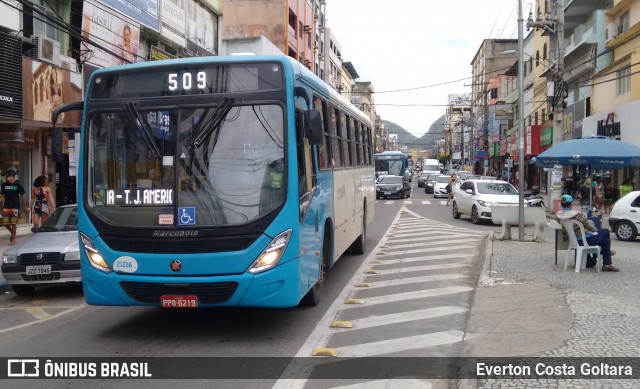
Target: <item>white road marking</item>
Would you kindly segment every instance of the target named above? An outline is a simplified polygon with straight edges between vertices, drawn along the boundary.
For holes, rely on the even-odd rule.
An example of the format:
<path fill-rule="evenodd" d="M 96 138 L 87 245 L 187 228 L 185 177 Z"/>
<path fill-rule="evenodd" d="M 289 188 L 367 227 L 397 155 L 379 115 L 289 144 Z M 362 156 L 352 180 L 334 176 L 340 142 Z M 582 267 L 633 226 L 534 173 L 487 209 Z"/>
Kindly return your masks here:
<path fill-rule="evenodd" d="M 408 205 L 412 205 L 412 200 L 406 200 L 405 199 L 404 204 Z"/>
<path fill-rule="evenodd" d="M 473 288 L 465 286 L 450 286 L 452 287 L 447 287 L 399 293 L 365 298 L 365 304 L 359 305 L 345 305 L 342 309 L 351 309 L 368 306 L 391 303 L 400 301 L 404 301 L 453 294 L 467 292 L 473 290 Z"/>
<path fill-rule="evenodd" d="M 372 282 L 368 282 L 372 285 L 365 288 L 362 288 L 362 290 L 366 290 L 384 287 L 394 286 L 399 285 L 403 285 L 426 282 L 457 279 L 466 278 L 467 276 L 460 274 L 443 274 L 441 275 L 436 275 L 413 277 L 407 277 L 399 279 Z"/>
<path fill-rule="evenodd" d="M 440 247 L 434 248 L 433 245 L 435 243 L 421 240 L 419 243 L 405 244 L 396 246 L 405 249 L 423 247 L 429 248 L 429 253 L 435 249 L 440 249 Z M 451 250 L 450 244 L 456 244 L 460 243 L 460 239 L 442 240 L 441 236 L 437 243 L 440 245 L 448 245 L 444 249 Z M 387 245 L 386 248 L 380 249 L 387 252 L 391 249 L 393 249 L 397 247 Z M 469 239 L 467 239 L 465 243 L 469 243 Z M 458 246 L 456 246 L 457 251 Z M 396 243 L 395 241 L 392 242 Z"/>
<path fill-rule="evenodd" d="M 390 204 L 394 204 L 396 202 L 392 200 L 388 200 L 390 201 L 386 201 L 385 204 L 390 205 Z"/>
<path fill-rule="evenodd" d="M 484 235 L 475 235 L 471 236 L 468 234 L 464 234 L 450 233 L 448 234 L 429 234 L 428 236 L 419 238 L 421 242 L 431 241 L 435 240 L 435 241 L 443 239 L 443 236 L 449 237 L 464 238 L 465 241 L 474 240 L 479 240 L 484 239 Z M 406 238 L 389 238 L 387 241 L 387 245 L 391 243 L 415 242 L 417 238 Z M 384 246 L 387 247 L 392 247 L 390 246 Z M 457 241 L 460 242 L 460 240 Z"/>
<path fill-rule="evenodd" d="M 453 306 L 442 306 L 438 307 L 425 309 L 378 316 L 374 316 L 360 319 L 350 320 L 353 326 L 352 328 L 335 328 L 336 332 L 344 332 L 387 325 L 432 318 L 456 314 L 468 311 L 466 308 Z"/>
<path fill-rule="evenodd" d="M 418 254 L 427 252 L 444 251 L 451 251 L 452 249 L 449 245 L 444 247 L 437 247 L 421 249 L 407 250 L 403 249 L 399 250 L 381 249 L 381 252 L 377 255 L 386 255 L 409 254 Z M 477 247 L 473 245 L 459 245 L 455 247 L 455 250 L 475 249 Z"/>
<path fill-rule="evenodd" d="M 402 233 L 403 237 L 408 236 L 425 236 L 425 234 L 433 234 L 437 233 L 442 234 L 448 234 L 452 233 L 459 234 L 463 234 L 468 236 L 473 235 L 486 235 L 487 231 L 475 231 L 458 228 L 443 224 L 430 224 L 432 225 L 423 224 L 407 227 L 408 228 L 399 227 L 393 228 L 390 232 L 393 234 L 398 233 Z"/>
<path fill-rule="evenodd" d="M 82 308 L 88 307 L 86 304 L 82 304 L 50 316 L 30 322 L 11 327 L 3 329 L 0 329 L 0 334 L 12 331 L 18 329 L 27 327 L 36 324 L 41 323 L 48 320 L 55 319 L 69 313 L 71 313 Z"/>
<path fill-rule="evenodd" d="M 426 380 L 412 379 L 386 379 L 384 380 L 379 380 L 353 384 L 349 385 L 344 385 L 337 387 L 332 387 L 329 389 L 415 389 L 432 389 L 433 385 Z"/>
<path fill-rule="evenodd" d="M 34 318 L 39 319 L 44 319 L 50 317 L 51 315 L 45 311 L 40 307 L 30 307 L 25 309 L 25 311 L 34 316 Z"/>
<path fill-rule="evenodd" d="M 462 259 L 471 257 L 473 255 L 461 253 L 454 253 L 452 254 L 448 254 L 429 256 L 411 257 L 407 258 L 393 259 L 378 259 L 383 263 L 372 263 L 373 266 L 377 265 L 400 264 L 405 263 L 426 261 L 448 259 Z"/>
<path fill-rule="evenodd" d="M 448 233 L 460 233 L 460 238 L 471 238 L 473 234 L 486 235 L 473 230 L 455 227 L 448 224 L 433 222 L 403 207 L 398 213 L 385 235 L 358 269 L 349 282 L 351 286 L 364 277 L 374 283 L 373 288 L 394 285 L 398 283 L 425 282 L 436 280 L 437 276 L 447 279 L 467 278 L 462 274 L 432 275 L 425 277 L 405 277 L 396 280 L 376 281 L 377 275 L 364 276 L 364 272 L 372 267 L 371 261 L 379 257 L 380 250 L 394 235 L 393 229 L 400 224 L 407 226 L 414 225 L 421 230 L 414 235 L 409 232 L 402 234 L 402 240 L 411 236 L 424 236 L 426 230 L 432 230 L 431 234 Z M 424 348 L 462 341 L 464 334 L 459 331 L 448 331 L 438 333 L 360 345 L 356 345 L 338 349 L 340 356 L 359 355 L 365 356 L 398 351 L 411 350 L 415 348 Z M 352 295 L 356 289 L 352 287 L 345 287 L 320 320 L 315 328 L 298 351 L 295 357 L 309 357 L 316 347 L 326 347 L 331 336 L 338 332 L 330 327 L 331 323 L 341 316 L 340 311 L 360 307 L 344 305 L 344 301 Z M 292 362 L 273 388 L 303 389 L 312 370 L 301 366 L 297 366 Z M 361 388 L 378 388 L 377 384 L 386 385 L 379 388 L 431 388 L 427 381 L 419 380 L 383 380 L 379 381 L 367 381 L 363 386 L 348 387 L 344 389 Z M 451 264 L 419 266 L 381 271 L 384 274 L 397 274 L 401 276 L 410 271 L 463 268 L 468 265 L 455 263 Z M 447 288 L 433 289 L 427 292 L 431 296 L 435 296 L 472 290 L 466 287 L 453 287 L 457 289 Z M 374 297 L 366 299 L 365 305 L 376 301 Z M 405 294 L 395 298 L 405 300 L 409 297 Z M 383 204 L 394 204 L 394 201 L 388 201 Z M 419 298 L 414 293 L 413 297 Z M 429 297 L 423 294 L 422 297 Z"/>
<path fill-rule="evenodd" d="M 430 270 L 449 269 L 456 268 L 467 267 L 468 265 L 457 263 L 453 263 L 449 264 L 429 265 L 422 266 L 408 267 L 402 267 L 390 269 L 379 270 L 380 274 L 366 275 L 369 277 L 375 277 L 375 276 L 392 274 L 419 271 Z"/>
<path fill-rule="evenodd" d="M 403 351 L 413 350 L 443 345 L 461 342 L 464 336 L 463 332 L 455 330 L 446 331 L 408 337 L 368 343 L 337 348 L 339 357 L 361 357 L 388 354 Z"/>

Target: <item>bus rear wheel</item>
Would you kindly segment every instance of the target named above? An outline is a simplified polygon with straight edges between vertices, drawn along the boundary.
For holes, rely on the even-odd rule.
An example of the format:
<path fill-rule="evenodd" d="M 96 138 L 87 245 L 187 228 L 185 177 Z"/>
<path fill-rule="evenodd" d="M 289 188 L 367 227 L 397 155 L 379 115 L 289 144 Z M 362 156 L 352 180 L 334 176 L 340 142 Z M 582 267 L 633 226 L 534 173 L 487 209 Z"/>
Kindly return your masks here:
<path fill-rule="evenodd" d="M 306 306 L 315 306 L 319 304 L 321 300 L 322 295 L 326 271 L 328 270 L 328 261 L 330 249 L 330 240 L 328 234 L 325 234 L 323 241 L 322 247 L 320 268 L 320 272 L 318 280 L 314 286 L 308 291 L 301 301 L 302 304 Z"/>

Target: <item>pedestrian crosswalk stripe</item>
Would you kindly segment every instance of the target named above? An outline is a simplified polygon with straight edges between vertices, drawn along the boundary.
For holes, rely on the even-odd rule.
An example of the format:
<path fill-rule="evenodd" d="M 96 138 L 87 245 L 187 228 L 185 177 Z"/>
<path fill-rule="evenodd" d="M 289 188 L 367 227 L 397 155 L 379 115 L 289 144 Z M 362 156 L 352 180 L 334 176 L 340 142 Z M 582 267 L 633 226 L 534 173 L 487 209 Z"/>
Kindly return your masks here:
<path fill-rule="evenodd" d="M 392 339 L 337 348 L 339 357 L 362 357 L 389 354 L 402 351 L 413 350 L 461 342 L 464 336 L 463 332 L 456 330 L 445 331 L 396 339 Z"/>
<path fill-rule="evenodd" d="M 402 273 L 418 271 L 431 270 L 447 269 L 456 268 L 467 267 L 468 265 L 457 263 L 449 263 L 447 264 L 429 265 L 409 267 L 400 267 L 393 269 L 388 269 L 380 270 L 380 273 L 375 275 L 368 275 L 368 277 L 373 277 L 381 275 L 385 275 L 397 273 Z"/>
<path fill-rule="evenodd" d="M 387 325 L 432 318 L 441 317 L 466 312 L 467 308 L 452 306 L 441 306 L 432 308 L 410 311 L 378 316 L 373 316 L 348 321 L 353 325 L 348 328 L 338 328 L 340 332 L 345 332 L 362 329 L 377 327 Z"/>
<path fill-rule="evenodd" d="M 377 255 L 387 255 L 408 254 L 415 254 L 427 252 L 442 251 L 451 251 L 451 246 L 439 247 L 431 247 L 427 246 L 423 249 L 405 250 L 406 249 L 397 250 L 385 249 Z M 473 245 L 460 245 L 456 247 L 456 250 L 474 249 L 477 247 Z"/>
<path fill-rule="evenodd" d="M 466 229 L 452 226 L 447 224 L 438 223 L 426 224 L 408 226 L 392 226 L 390 232 L 393 233 L 414 234 L 415 235 L 422 233 L 423 237 L 426 233 L 437 232 L 444 233 L 451 232 L 455 233 L 478 234 L 486 234 L 486 231 L 470 230 Z"/>
<path fill-rule="evenodd" d="M 416 379 L 386 379 L 384 380 L 368 381 L 366 382 L 340 386 L 336 387 L 332 387 L 329 389 L 432 389 L 433 385 L 426 380 Z"/>
<path fill-rule="evenodd" d="M 450 237 L 460 238 L 464 237 L 464 241 L 477 241 L 482 239 L 485 237 L 478 235 L 470 236 L 467 234 L 458 234 L 448 233 L 450 234 L 436 235 L 430 235 L 426 237 L 421 237 L 420 240 L 422 242 L 434 241 L 438 241 L 442 240 L 445 236 Z M 390 238 L 386 240 L 384 247 L 388 247 L 389 244 L 399 244 L 409 242 L 415 242 L 417 238 Z M 460 242 L 459 238 L 457 242 Z"/>
<path fill-rule="evenodd" d="M 410 232 L 394 231 L 389 235 L 388 240 L 401 238 L 401 239 L 413 237 L 421 238 L 425 238 L 438 235 L 455 236 L 486 236 L 488 232 L 467 232 L 463 230 L 458 230 L 454 229 L 446 230 L 442 227 L 435 228 L 425 227 L 426 228 L 422 228 L 418 231 L 414 232 Z"/>
<path fill-rule="evenodd" d="M 424 247 L 428 247 L 432 250 L 433 249 L 438 249 L 433 247 L 434 242 L 420 241 L 419 243 L 407 244 L 403 244 L 396 247 L 388 246 L 382 249 L 388 252 L 389 249 L 397 248 L 398 247 L 407 248 Z M 456 244 L 461 241 L 458 239 L 444 240 L 443 241 L 441 237 L 437 242 L 439 245 Z M 465 240 L 468 244 L 470 239 Z M 447 249 L 451 249 L 450 245 Z M 387 242 L 390 243 L 392 242 Z"/>
<path fill-rule="evenodd" d="M 365 303 L 362 305 L 345 305 L 343 309 L 355 309 L 367 306 L 397 302 L 439 296 L 467 292 L 473 290 L 471 287 L 463 286 L 450 286 L 452 287 L 447 287 L 422 290 L 371 297 L 364 298 Z"/>
<path fill-rule="evenodd" d="M 411 205 L 412 205 L 412 201 L 410 200 L 406 200 L 405 199 L 404 204 Z"/>
<path fill-rule="evenodd" d="M 452 254 L 448 254 L 428 256 L 412 257 L 397 259 L 387 259 L 380 261 L 382 265 L 395 264 L 426 261 L 436 260 L 451 259 L 461 259 L 468 258 L 475 254 L 454 253 Z"/>
<path fill-rule="evenodd" d="M 415 277 L 409 277 L 398 279 L 382 281 L 377 281 L 370 284 L 367 288 L 367 290 L 378 288 L 400 285 L 405 285 L 417 283 L 446 280 L 450 280 L 457 279 L 466 278 L 466 276 L 462 274 L 445 274 L 441 275 L 435 275 Z"/>
<path fill-rule="evenodd" d="M 389 201 L 386 201 L 385 204 L 390 205 L 390 204 L 394 204 L 396 202 L 392 200 Z"/>

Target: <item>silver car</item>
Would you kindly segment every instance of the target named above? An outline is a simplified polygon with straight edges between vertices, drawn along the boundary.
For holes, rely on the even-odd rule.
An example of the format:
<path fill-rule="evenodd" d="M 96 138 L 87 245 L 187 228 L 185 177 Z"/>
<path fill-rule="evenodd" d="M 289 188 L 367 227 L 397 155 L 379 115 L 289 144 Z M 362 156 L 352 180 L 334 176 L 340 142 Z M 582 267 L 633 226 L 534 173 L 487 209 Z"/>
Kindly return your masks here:
<path fill-rule="evenodd" d="M 32 294 L 36 286 L 41 285 L 65 283 L 81 283 L 80 260 L 78 238 L 77 205 L 67 205 L 56 209 L 38 231 L 33 235 L 7 248 L 3 253 L 2 272 L 6 281 L 18 295 Z"/>

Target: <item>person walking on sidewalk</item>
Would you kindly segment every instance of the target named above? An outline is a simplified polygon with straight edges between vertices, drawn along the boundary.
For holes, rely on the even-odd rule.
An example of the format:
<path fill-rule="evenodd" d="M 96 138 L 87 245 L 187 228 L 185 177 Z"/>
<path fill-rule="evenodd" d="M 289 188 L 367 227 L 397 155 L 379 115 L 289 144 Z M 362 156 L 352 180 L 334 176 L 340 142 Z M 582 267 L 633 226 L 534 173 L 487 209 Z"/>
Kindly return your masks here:
<path fill-rule="evenodd" d="M 33 220 L 34 228 L 37 229 L 41 227 L 41 225 L 45 223 L 49 216 L 55 210 L 55 202 L 50 188 L 47 184 L 47 177 L 43 175 L 36 178 L 33 183 L 31 202 L 30 206 L 33 210 Z"/>
<path fill-rule="evenodd" d="M 611 257 L 615 255 L 615 251 L 611 249 L 611 242 L 609 230 L 596 228 L 593 223 L 583 214 L 577 211 L 572 210 L 573 197 L 569 195 L 563 195 L 561 198 L 561 208 L 556 214 L 556 219 L 560 224 L 564 220 L 572 219 L 581 223 L 584 227 L 586 234 L 586 240 L 589 245 L 597 245 L 601 247 L 601 253 L 603 260 L 603 271 L 618 272 L 618 268 L 613 266 Z M 580 231 L 578 227 L 576 230 L 576 237 L 580 236 Z M 581 238 L 577 241 L 582 244 Z M 563 234 L 567 233 L 563 228 Z"/>
<path fill-rule="evenodd" d="M 2 220 L 3 224 L 10 233 L 9 245 L 14 245 L 15 243 L 18 217 L 19 217 L 20 200 L 21 197 L 26 213 L 30 211 L 25 195 L 25 190 L 20 184 L 15 182 L 15 178 L 16 172 L 10 168 L 7 172 L 6 182 L 1 184 L 0 195 L 0 199 L 3 203 L 2 214 Z"/>

